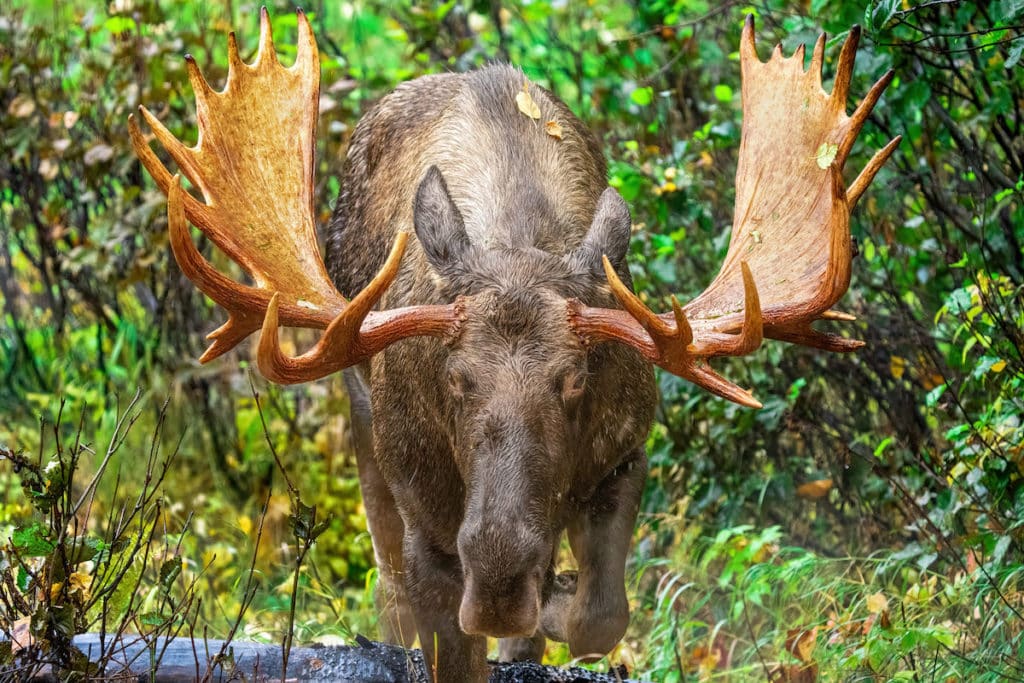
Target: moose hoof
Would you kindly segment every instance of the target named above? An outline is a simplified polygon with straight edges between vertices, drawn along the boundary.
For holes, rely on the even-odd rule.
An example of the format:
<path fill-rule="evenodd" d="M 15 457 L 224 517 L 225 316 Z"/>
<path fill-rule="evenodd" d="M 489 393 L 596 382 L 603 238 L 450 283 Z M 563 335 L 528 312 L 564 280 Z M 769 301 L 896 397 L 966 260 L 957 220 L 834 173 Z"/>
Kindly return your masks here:
<path fill-rule="evenodd" d="M 540 631 L 546 638 L 559 642 L 568 642 L 567 626 L 571 605 L 577 589 L 577 572 L 572 571 L 556 575 L 551 584 L 542 609 Z"/>

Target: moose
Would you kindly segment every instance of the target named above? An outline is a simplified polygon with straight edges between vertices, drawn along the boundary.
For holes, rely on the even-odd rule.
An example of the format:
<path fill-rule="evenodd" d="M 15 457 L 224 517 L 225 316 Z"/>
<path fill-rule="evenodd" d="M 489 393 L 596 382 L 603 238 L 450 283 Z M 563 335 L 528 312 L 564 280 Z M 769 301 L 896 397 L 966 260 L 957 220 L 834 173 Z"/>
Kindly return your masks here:
<path fill-rule="evenodd" d="M 605 161 L 596 138 L 562 101 L 509 65 L 422 77 L 398 86 L 361 119 L 349 143 L 337 205 L 326 231 L 326 260 L 320 259 L 313 207 L 314 140 L 319 92 L 319 57 L 310 24 L 299 10 L 296 62 L 289 68 L 278 63 L 265 9 L 255 62 L 242 61 L 233 34 L 229 39 L 229 73 L 222 91 L 212 89 L 191 57 L 185 56 L 197 109 L 198 143 L 188 148 L 143 106 L 138 110 L 151 135 L 130 118 L 132 146 L 166 197 L 171 249 L 184 275 L 229 313 L 200 361 L 210 362 L 259 329 L 257 364 L 268 381 L 284 384 L 307 382 L 344 370 L 361 486 L 377 564 L 383 637 L 410 647 L 417 634 L 436 681 L 479 681 L 487 679 L 486 637 L 497 637 L 502 659 L 540 659 L 547 638 L 567 642 L 573 656 L 598 657 L 612 650 L 629 624 L 624 568 L 646 474 L 645 441 L 656 403 L 653 364 L 741 405 L 760 407 L 753 395 L 712 370 L 709 359 L 750 354 L 765 337 L 842 353 L 862 343 L 811 327 L 818 320 L 852 320 L 832 308 L 849 286 L 851 266 L 850 212 L 899 142 L 898 137 L 876 153 L 849 186 L 842 173 L 855 139 L 893 74 L 878 81 L 850 116 L 845 109 L 859 33 L 854 27 L 842 49 L 831 94 L 822 88 L 824 35 L 818 40 L 806 71 L 803 46 L 787 59 L 778 46 L 766 63 L 756 54 L 753 21 L 748 16 L 740 43 L 743 118 L 731 242 L 719 273 L 698 298 L 658 315 L 634 294 L 626 256 L 631 233 L 631 212 L 607 182 Z M 249 274 L 254 284 L 239 283 L 214 269 L 191 241 L 189 222 Z M 317 344 L 297 357 L 282 352 L 278 326 L 324 330 Z M 203 199 L 185 190 L 149 145 L 154 137 Z M 555 554 L 565 532 L 579 571 L 556 574 Z"/>

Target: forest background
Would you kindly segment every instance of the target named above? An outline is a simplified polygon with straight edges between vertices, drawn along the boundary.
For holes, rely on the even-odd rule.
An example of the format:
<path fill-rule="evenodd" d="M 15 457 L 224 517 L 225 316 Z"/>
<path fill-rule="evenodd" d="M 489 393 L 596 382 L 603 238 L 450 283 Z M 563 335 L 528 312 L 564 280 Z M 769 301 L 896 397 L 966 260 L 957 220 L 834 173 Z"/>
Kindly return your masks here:
<path fill-rule="evenodd" d="M 859 97 L 890 67 L 897 73 L 852 152 L 850 172 L 898 133 L 904 140 L 852 216 L 856 254 L 850 292 L 839 305 L 859 318 L 841 331 L 868 342 L 862 352 L 840 356 L 770 342 L 749 358 L 722 363 L 726 376 L 755 390 L 765 409 L 745 410 L 661 372 L 658 415 L 648 441 L 651 470 L 629 567 L 633 621 L 624 642 L 597 668 L 626 664 L 636 677 L 654 680 L 1024 680 L 1024 431 L 1021 427 L 1024 378 L 1024 1 L 708 2 L 697 0 L 452 0 L 442 3 L 308 2 L 321 53 L 322 90 L 317 163 L 317 210 L 327 219 L 346 145 L 358 117 L 398 83 L 420 75 L 507 59 L 562 98 L 596 132 L 610 162 L 610 182 L 630 203 L 636 228 L 629 256 L 637 288 L 654 308 L 695 296 L 711 280 L 728 243 L 741 108 L 737 46 L 744 14 L 755 14 L 761 57 L 778 41 L 787 55 L 827 31 L 826 88 L 846 32 L 858 22 L 864 30 L 851 93 Z M 183 140 L 195 140 L 195 115 L 182 54 L 191 52 L 214 85 L 226 74 L 226 33 L 237 30 L 244 59 L 255 53 L 259 6 L 248 1 L 0 1 L 0 456 L 0 665 L 32 650 L 52 657 L 74 632 L 121 631 L 305 642 L 352 642 L 356 633 L 375 636 L 372 553 L 362 513 L 340 376 L 287 390 L 268 385 L 249 365 L 248 345 L 205 367 L 195 361 L 222 314 L 183 278 L 168 249 L 164 198 L 130 151 L 126 117 L 144 103 Z M 286 64 L 294 52 L 295 6 L 270 1 L 276 43 Z M 568 652 L 553 643 L 548 661 L 565 663 Z M 60 662 L 69 670 L 85 667 L 71 651 Z M 200 239 L 204 251 L 223 267 L 228 262 Z"/>

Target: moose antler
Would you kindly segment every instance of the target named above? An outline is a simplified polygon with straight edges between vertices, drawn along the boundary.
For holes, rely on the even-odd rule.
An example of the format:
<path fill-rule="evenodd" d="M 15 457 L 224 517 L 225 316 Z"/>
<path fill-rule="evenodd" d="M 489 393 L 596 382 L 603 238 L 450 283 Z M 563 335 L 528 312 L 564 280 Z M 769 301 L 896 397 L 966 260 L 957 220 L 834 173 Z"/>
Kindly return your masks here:
<path fill-rule="evenodd" d="M 332 286 L 318 251 L 313 208 L 314 137 L 319 99 L 319 63 L 316 42 L 304 13 L 299 9 L 297 57 L 288 69 L 277 62 L 266 8 L 261 11 L 259 50 L 251 66 L 240 59 L 234 33 L 228 37 L 229 74 L 223 91 L 212 90 L 191 56 L 186 56 L 189 79 L 195 92 L 199 134 L 196 146 L 186 147 L 143 106 L 139 110 L 156 137 L 187 178 L 203 194 L 204 204 L 181 188 L 179 176 L 170 173 L 150 147 L 134 116 L 129 117 L 129 132 L 137 155 L 168 199 L 168 217 L 172 252 L 186 276 L 230 314 L 227 322 L 207 337 L 214 340 L 200 360 L 206 363 L 231 349 L 262 326 L 257 364 L 268 379 L 280 383 L 297 383 L 317 379 L 364 360 L 397 340 L 412 336 L 448 334 L 459 321 L 456 305 L 411 307 L 386 311 L 370 311 L 396 276 L 408 234 L 400 233 L 384 266 L 366 289 L 349 302 Z M 191 240 L 186 220 L 195 225 L 253 278 L 255 286 L 242 285 L 217 272 L 200 254 Z M 280 351 L 277 324 L 327 330 L 314 348 L 298 358 L 288 358 Z"/>
<path fill-rule="evenodd" d="M 852 115 L 846 115 L 846 103 L 860 31 L 854 26 L 841 51 L 832 94 L 823 91 L 821 77 L 825 39 L 823 34 L 815 45 L 809 69 L 804 72 L 804 46 L 799 47 L 791 58 L 784 58 L 778 46 L 765 64 L 756 55 L 753 18 L 748 15 L 740 43 L 743 108 L 743 128 L 736 178 L 735 218 L 728 252 L 718 275 L 703 293 L 683 307 L 673 298 L 673 312 L 655 315 L 620 281 L 606 258 L 604 264 L 611 289 L 626 311 L 592 308 L 573 303 L 569 317 L 578 334 L 586 341 L 616 341 L 636 347 L 648 360 L 725 398 L 747 406 L 761 407 L 750 393 L 716 374 L 706 363 L 712 357 L 748 354 L 760 345 L 762 336 L 833 351 L 852 351 L 863 343 L 816 331 L 810 325 L 818 319 L 853 320 L 853 316 L 830 310 L 849 286 L 851 261 L 849 213 L 901 139 L 897 137 L 876 153 L 847 190 L 841 173 L 862 126 L 894 74 L 890 71 L 874 85 Z"/>

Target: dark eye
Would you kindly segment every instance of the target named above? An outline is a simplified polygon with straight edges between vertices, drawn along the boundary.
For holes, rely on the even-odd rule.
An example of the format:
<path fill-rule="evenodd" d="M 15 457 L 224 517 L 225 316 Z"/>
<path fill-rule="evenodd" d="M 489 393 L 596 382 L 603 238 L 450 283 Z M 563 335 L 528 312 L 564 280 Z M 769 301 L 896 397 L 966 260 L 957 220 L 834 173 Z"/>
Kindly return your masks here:
<path fill-rule="evenodd" d="M 563 402 L 567 404 L 571 404 L 579 399 L 585 391 L 587 375 L 584 369 L 573 369 L 563 374 L 560 389 Z"/>
<path fill-rule="evenodd" d="M 458 366 L 450 366 L 447 372 L 447 379 L 449 390 L 453 397 L 457 399 L 462 399 L 473 387 L 473 383 L 471 379 L 463 368 Z"/>

